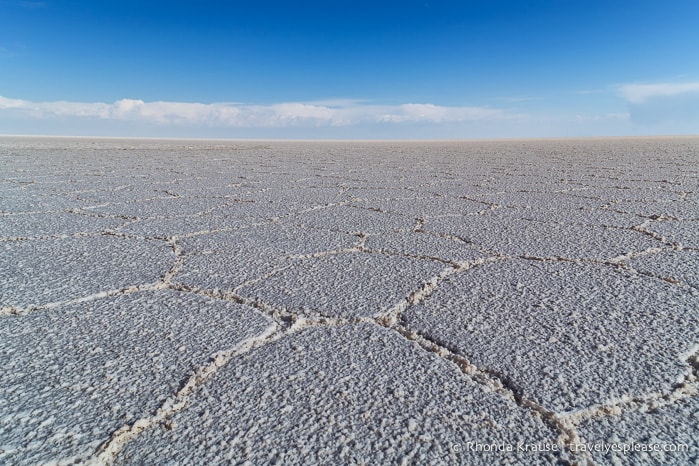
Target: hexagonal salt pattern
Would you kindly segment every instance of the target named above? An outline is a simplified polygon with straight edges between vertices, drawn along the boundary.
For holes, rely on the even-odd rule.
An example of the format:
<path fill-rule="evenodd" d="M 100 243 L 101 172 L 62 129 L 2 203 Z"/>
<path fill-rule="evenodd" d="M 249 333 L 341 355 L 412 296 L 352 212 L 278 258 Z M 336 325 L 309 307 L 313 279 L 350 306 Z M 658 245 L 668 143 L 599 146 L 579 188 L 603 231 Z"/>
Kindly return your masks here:
<path fill-rule="evenodd" d="M 175 215 L 169 214 L 170 211 L 160 211 L 156 217 L 143 218 L 129 223 L 120 228 L 119 231 L 128 234 L 149 237 L 164 237 L 185 236 L 210 232 L 225 231 L 247 227 L 254 224 L 268 223 L 271 217 L 263 206 L 256 202 L 232 202 L 223 206 L 197 214 L 182 215 L 174 211 Z"/>
<path fill-rule="evenodd" d="M 187 464 L 191 463 L 514 464 L 687 464 L 698 460 L 696 409 L 699 305 L 697 250 L 699 138 L 680 138 L 498 141 L 344 142 L 130 140 L 0 137 L 0 404 L 0 464 Z M 687 442 L 686 453 L 606 453 L 581 451 L 576 442 L 633 442 Z M 565 450 L 536 453 L 518 450 L 518 443 Z M 514 445 L 514 452 L 490 451 Z"/>
<path fill-rule="evenodd" d="M 407 233 L 394 233 L 379 235 L 373 235 L 366 238 L 365 247 L 370 250 L 376 250 L 390 254 L 403 254 L 416 257 L 429 258 L 457 263 L 475 261 L 489 255 L 478 248 L 455 237 L 451 238 L 417 232 L 409 232 Z"/>
<path fill-rule="evenodd" d="M 699 220 L 668 220 L 666 221 L 655 221 L 649 224 L 646 228 L 650 231 L 660 234 L 672 243 L 676 243 L 689 248 L 699 249 Z M 699 204 L 696 206 L 697 216 L 699 216 Z"/>
<path fill-rule="evenodd" d="M 0 417 L 0 462 L 7 464 L 38 464 L 85 461 L 117 429 L 155 411 L 193 372 L 196 367 L 207 362 L 213 353 L 232 348 L 242 341 L 265 332 L 272 323 L 250 307 L 167 290 L 156 292 L 144 292 L 62 306 L 21 316 L 4 316 L 0 322 Z"/>
<path fill-rule="evenodd" d="M 301 213 L 294 216 L 292 221 L 299 224 L 321 229 L 327 229 L 346 232 L 351 234 L 364 233 L 385 233 L 412 229 L 414 222 L 411 217 L 349 206 L 336 206 L 323 209 L 319 209 Z"/>
<path fill-rule="evenodd" d="M 445 265 L 437 262 L 410 258 L 358 253 L 342 253 L 297 261 L 273 276 L 239 288 L 239 294 L 250 299 L 260 299 L 278 308 L 297 313 L 339 317 L 377 317 L 408 298 L 412 291 L 418 290 L 427 282 L 443 270 Z"/>
<path fill-rule="evenodd" d="M 97 233 L 108 230 L 113 230 L 125 224 L 125 219 L 107 218 L 63 212 L 61 213 L 20 214 L 0 216 L 0 238 L 14 239 L 37 238 L 45 237 Z"/>
<path fill-rule="evenodd" d="M 661 246 L 655 239 L 641 232 L 632 230 L 592 224 L 580 224 L 536 221 L 527 218 L 525 213 L 496 210 L 481 216 L 450 217 L 431 219 L 425 224 L 424 229 L 431 232 L 447 233 L 488 250 L 506 255 L 551 258 L 555 257 L 585 259 L 608 260 L 630 253 L 643 251 Z M 551 238 L 560 238 L 560 241 L 552 241 Z"/>
<path fill-rule="evenodd" d="M 689 221 L 694 221 L 699 220 L 699 204 L 695 201 L 684 200 L 656 202 L 652 200 L 640 201 L 632 201 L 622 200 L 613 203 L 612 207 L 616 210 L 644 216 L 648 218 L 653 219 L 660 217 Z"/>
<path fill-rule="evenodd" d="M 27 241 L 10 241 L 0 243 L 0 281 L 4 284 L 0 289 L 0 307 L 28 307 L 75 299 L 102 292 L 111 291 L 159 281 L 172 266 L 175 259 L 171 246 L 161 241 L 143 240 L 110 236 L 91 236 Z"/>
<path fill-rule="evenodd" d="M 263 276 L 277 269 L 287 266 L 294 257 L 314 254 L 330 250 L 350 249 L 358 243 L 358 238 L 341 232 L 306 229 L 284 224 L 274 223 L 230 231 L 184 238 L 180 242 L 184 255 L 184 264 L 182 270 L 176 277 L 177 282 L 201 288 L 233 289 L 249 281 Z"/>
<path fill-rule="evenodd" d="M 447 278 L 435 293 L 422 304 L 413 307 L 404 314 L 405 326 L 464 355 L 474 364 L 498 375 L 517 391 L 554 411 L 564 412 L 648 391 L 670 390 L 677 379 L 684 373 L 685 364 L 680 355 L 686 352 L 699 331 L 699 291 L 596 264 L 510 260 L 484 265 Z"/>
<path fill-rule="evenodd" d="M 8 183 L 3 185 L 0 191 L 0 213 L 9 213 L 16 214 L 23 213 L 27 214 L 32 213 L 54 213 L 74 209 L 78 209 L 90 204 L 80 200 L 75 194 L 55 192 L 55 189 L 50 190 L 46 189 L 46 184 L 42 183 L 40 188 L 37 188 L 38 181 L 34 180 L 13 179 Z"/>
<path fill-rule="evenodd" d="M 117 457 L 116 464 L 144 464 L 176 462 L 183 464 L 222 463 L 235 462 L 295 464 L 396 464 L 401 462 L 425 464 L 471 463 L 551 464 L 557 458 L 552 454 L 515 451 L 518 443 L 555 443 L 555 434 L 530 412 L 499 396 L 465 376 L 454 366 L 385 329 L 365 324 L 307 329 L 246 354 L 220 371 L 200 391 L 190 405 L 171 419 L 172 430 L 156 427 L 129 443 Z M 468 442 L 476 443 L 484 439 L 492 443 L 515 446 L 514 452 L 472 453 Z"/>
<path fill-rule="evenodd" d="M 629 265 L 639 272 L 645 274 L 663 279 L 673 283 L 689 285 L 699 290 L 699 251 L 693 250 L 668 250 L 658 254 L 638 257 L 629 261 Z"/>
<path fill-rule="evenodd" d="M 211 212 L 227 203 L 225 199 L 215 198 L 184 198 L 171 196 L 120 203 L 108 203 L 94 207 L 91 211 L 105 214 L 125 216 L 136 218 L 160 217 L 164 215 L 184 215 L 203 214 Z"/>
<path fill-rule="evenodd" d="M 424 218 L 445 215 L 453 215 L 457 214 L 462 215 L 475 214 L 483 210 L 488 207 L 484 203 L 466 199 L 441 196 L 437 197 L 429 196 L 419 193 L 411 193 L 412 197 L 392 199 L 393 198 L 381 199 L 374 199 L 353 201 L 352 205 L 383 212 L 397 214 L 414 218 Z"/>

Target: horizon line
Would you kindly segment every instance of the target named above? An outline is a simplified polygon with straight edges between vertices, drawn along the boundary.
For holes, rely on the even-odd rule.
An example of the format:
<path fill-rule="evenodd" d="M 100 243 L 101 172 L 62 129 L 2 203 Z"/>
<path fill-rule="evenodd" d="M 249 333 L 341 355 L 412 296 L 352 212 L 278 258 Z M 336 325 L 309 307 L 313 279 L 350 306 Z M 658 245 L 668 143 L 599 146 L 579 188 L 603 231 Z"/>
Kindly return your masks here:
<path fill-rule="evenodd" d="M 474 138 L 433 138 L 411 139 L 384 139 L 374 138 L 370 139 L 354 138 L 335 139 L 281 138 L 227 138 L 193 137 L 169 137 L 147 136 L 98 136 L 74 135 L 26 134 L 0 134 L 0 138 L 30 138 L 49 139 L 53 138 L 64 139 L 126 140 L 161 141 L 212 141 L 235 142 L 478 142 L 517 141 L 568 140 L 602 140 L 625 139 L 656 139 L 679 138 L 699 138 L 699 133 L 691 134 L 632 135 L 594 136 L 582 136 L 506 137 Z"/>

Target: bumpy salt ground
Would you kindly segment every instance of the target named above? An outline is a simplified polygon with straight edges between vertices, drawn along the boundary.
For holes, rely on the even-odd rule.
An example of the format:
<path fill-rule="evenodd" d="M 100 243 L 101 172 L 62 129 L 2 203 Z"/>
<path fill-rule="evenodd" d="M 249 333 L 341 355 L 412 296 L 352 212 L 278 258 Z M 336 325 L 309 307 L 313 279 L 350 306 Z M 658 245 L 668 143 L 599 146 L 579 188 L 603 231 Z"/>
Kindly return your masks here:
<path fill-rule="evenodd" d="M 58 139 L 0 137 L 0 462 L 4 464 L 104 464 L 307 463 L 549 464 L 553 462 L 612 464 L 685 464 L 699 459 L 699 138 L 470 142 L 255 142 Z"/>

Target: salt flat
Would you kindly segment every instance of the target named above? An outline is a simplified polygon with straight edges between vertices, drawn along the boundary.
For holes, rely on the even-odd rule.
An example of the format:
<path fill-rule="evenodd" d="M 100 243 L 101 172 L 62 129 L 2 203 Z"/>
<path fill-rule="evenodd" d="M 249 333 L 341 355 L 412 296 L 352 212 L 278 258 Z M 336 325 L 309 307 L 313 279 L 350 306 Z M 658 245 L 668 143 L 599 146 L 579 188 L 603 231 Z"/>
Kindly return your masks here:
<path fill-rule="evenodd" d="M 435 142 L 274 142 L 37 138 L 1 137 L 0 150 L 0 463 L 5 464 L 392 464 L 699 464 L 699 138 L 675 138 Z"/>

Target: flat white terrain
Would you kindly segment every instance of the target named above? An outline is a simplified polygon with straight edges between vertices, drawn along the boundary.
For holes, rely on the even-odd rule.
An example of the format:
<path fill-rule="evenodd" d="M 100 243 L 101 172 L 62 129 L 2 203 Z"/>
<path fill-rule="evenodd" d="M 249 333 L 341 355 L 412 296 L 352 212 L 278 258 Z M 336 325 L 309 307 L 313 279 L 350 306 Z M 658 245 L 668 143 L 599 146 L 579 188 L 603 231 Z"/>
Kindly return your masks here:
<path fill-rule="evenodd" d="M 0 145 L 0 464 L 485 464 L 699 464 L 699 138 L 674 138 L 475 142 L 273 142 L 116 140 L 2 137 Z"/>

